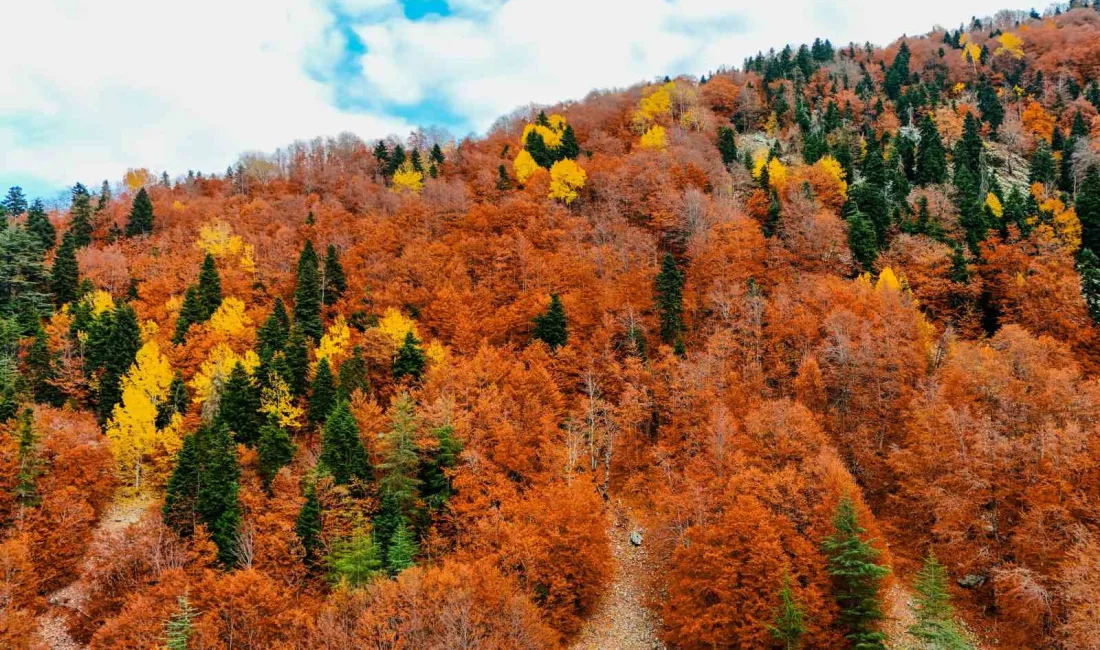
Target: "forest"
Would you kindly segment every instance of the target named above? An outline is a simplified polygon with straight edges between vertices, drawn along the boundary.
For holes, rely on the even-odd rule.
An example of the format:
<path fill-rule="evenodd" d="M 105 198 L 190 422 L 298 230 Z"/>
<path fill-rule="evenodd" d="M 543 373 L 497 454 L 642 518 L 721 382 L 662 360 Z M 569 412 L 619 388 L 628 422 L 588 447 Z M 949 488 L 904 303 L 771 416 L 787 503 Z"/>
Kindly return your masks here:
<path fill-rule="evenodd" d="M 226 169 L 170 173 L 135 167 L 118 179 L 75 185 L 61 210 L 8 188 L 0 233 L 0 647 L 41 650 L 554 649 L 1100 650 L 1100 2 L 1075 2 L 1040 12 L 1007 11 L 887 44 L 791 44 L 700 76 L 665 77 L 555 105 L 527 105 L 498 120 L 486 134 L 457 140 L 437 128 L 366 141 L 350 133 L 245 155 Z"/>

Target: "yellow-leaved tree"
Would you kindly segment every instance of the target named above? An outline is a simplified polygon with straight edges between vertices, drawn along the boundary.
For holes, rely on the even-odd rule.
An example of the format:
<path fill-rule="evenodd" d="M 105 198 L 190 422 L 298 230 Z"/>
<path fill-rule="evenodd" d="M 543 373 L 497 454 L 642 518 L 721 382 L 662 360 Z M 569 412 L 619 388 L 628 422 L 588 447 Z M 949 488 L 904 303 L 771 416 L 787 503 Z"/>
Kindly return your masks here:
<path fill-rule="evenodd" d="M 989 191 L 986 198 L 985 204 L 993 215 L 999 218 L 1003 217 L 1003 206 L 1001 202 L 995 194 Z"/>
<path fill-rule="evenodd" d="M 666 132 L 663 126 L 658 125 L 654 125 L 649 127 L 642 136 L 640 142 L 640 146 L 645 149 L 664 150 L 666 146 Z"/>
<path fill-rule="evenodd" d="M 1022 38 L 1017 34 L 1010 32 L 1004 32 L 997 39 L 1001 46 L 995 51 L 995 55 L 1006 53 L 1016 58 L 1022 58 L 1024 55 Z"/>
<path fill-rule="evenodd" d="M 673 81 L 657 87 L 640 100 L 638 109 L 634 115 L 635 122 L 640 123 L 647 126 L 661 117 L 670 114 L 671 110 L 672 97 L 671 92 L 675 85 Z"/>
<path fill-rule="evenodd" d="M 319 341 L 316 351 L 316 362 L 328 358 L 331 366 L 343 356 L 347 349 L 351 336 L 350 329 L 342 315 L 337 315 L 336 319 Z"/>
<path fill-rule="evenodd" d="M 260 411 L 266 414 L 270 420 L 277 422 L 282 427 L 294 429 L 300 427 L 303 414 L 303 409 L 297 406 L 287 384 L 279 374 L 273 372 L 267 386 L 262 389 Z"/>
<path fill-rule="evenodd" d="M 225 343 L 220 343 L 211 350 L 208 356 L 190 382 L 190 386 L 194 389 L 193 402 L 199 405 L 205 405 L 213 399 L 212 407 L 216 406 L 221 388 L 238 362 L 251 374 L 260 363 L 259 358 L 251 349 L 240 355 Z"/>
<path fill-rule="evenodd" d="M 246 313 L 245 303 L 238 298 L 230 296 L 223 299 L 221 304 L 211 317 L 207 325 L 213 331 L 229 337 L 234 337 L 242 335 L 250 329 L 253 323 L 251 319 Z"/>
<path fill-rule="evenodd" d="M 410 162 L 405 162 L 394 174 L 392 180 L 392 188 L 394 192 L 400 193 L 404 192 L 411 193 L 419 193 L 423 188 L 423 174 L 415 169 Z"/>
<path fill-rule="evenodd" d="M 177 414 L 166 427 L 158 429 L 156 425 L 158 406 L 166 399 L 173 375 L 171 367 L 155 341 L 149 341 L 140 348 L 128 373 L 123 379 L 121 402 L 115 406 L 112 416 L 108 423 L 106 433 L 121 474 L 125 477 L 132 477 L 134 489 L 142 486 L 145 466 L 157 460 L 170 457 L 178 451 L 181 441 L 179 433 L 180 419 Z"/>
<path fill-rule="evenodd" d="M 527 150 L 523 148 L 517 156 L 513 163 L 513 167 L 518 182 L 522 185 L 540 168 Z"/>
<path fill-rule="evenodd" d="M 135 169 L 131 168 L 126 173 L 124 177 L 124 183 L 129 191 L 134 192 L 151 183 L 153 179 L 151 172 L 147 169 L 143 168 Z"/>
<path fill-rule="evenodd" d="M 883 268 L 875 286 L 876 291 L 899 291 L 901 288 L 901 283 L 891 267 L 888 266 Z"/>
<path fill-rule="evenodd" d="M 395 350 L 402 345 L 406 337 L 407 333 L 412 332 L 415 337 L 419 338 L 418 331 L 415 322 L 393 307 L 385 308 L 382 318 L 378 320 L 377 328 L 380 332 L 386 335 L 391 341 Z"/>
<path fill-rule="evenodd" d="M 584 186 L 587 179 L 585 171 L 574 160 L 564 159 L 554 163 L 550 171 L 551 180 L 548 198 L 560 200 L 567 204 L 576 199 L 578 195 L 577 190 Z"/>
<path fill-rule="evenodd" d="M 255 268 L 254 259 L 254 251 L 252 245 L 246 244 L 240 236 L 233 234 L 230 226 L 223 221 L 217 220 L 203 225 L 200 229 L 196 246 L 205 252 L 219 259 L 230 257 L 235 258 L 242 269 L 248 272 L 254 272 Z"/>

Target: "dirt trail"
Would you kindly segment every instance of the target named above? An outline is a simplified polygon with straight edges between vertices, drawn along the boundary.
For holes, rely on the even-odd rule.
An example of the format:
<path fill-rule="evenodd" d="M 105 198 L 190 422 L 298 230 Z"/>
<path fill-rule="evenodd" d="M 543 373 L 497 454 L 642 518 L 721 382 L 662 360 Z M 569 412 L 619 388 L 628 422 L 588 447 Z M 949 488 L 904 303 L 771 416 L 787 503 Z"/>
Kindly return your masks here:
<path fill-rule="evenodd" d="M 644 574 L 651 569 L 644 537 L 641 547 L 632 545 L 629 538 L 636 525 L 618 502 L 613 507 L 613 523 L 608 531 L 615 563 L 615 579 L 594 615 L 586 623 L 570 650 L 664 650 L 665 646 L 656 636 L 657 621 L 645 606 Z"/>
<path fill-rule="evenodd" d="M 71 638 L 66 621 L 69 616 L 81 612 L 87 596 L 86 586 L 79 577 L 76 581 L 50 594 L 47 599 L 48 609 L 38 617 L 38 635 L 49 650 L 83 650 L 84 646 Z M 151 503 L 151 497 L 143 496 L 116 499 L 104 513 L 93 532 L 93 542 L 105 536 L 110 535 L 138 521 Z"/>

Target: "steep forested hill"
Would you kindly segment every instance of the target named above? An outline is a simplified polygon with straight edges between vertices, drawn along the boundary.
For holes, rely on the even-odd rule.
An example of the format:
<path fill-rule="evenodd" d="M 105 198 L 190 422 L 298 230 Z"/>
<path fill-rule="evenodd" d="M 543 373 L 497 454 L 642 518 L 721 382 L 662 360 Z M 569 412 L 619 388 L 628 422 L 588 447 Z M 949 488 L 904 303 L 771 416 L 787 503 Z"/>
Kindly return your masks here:
<path fill-rule="evenodd" d="M 627 649 L 654 635 L 669 648 L 1100 648 L 1100 11 L 1092 5 L 999 15 L 886 45 L 794 44 L 697 78 L 663 79 L 561 105 L 524 108 L 502 119 L 484 136 L 456 142 L 431 130 L 366 142 L 352 135 L 295 144 L 277 153 L 175 178 L 139 168 L 99 189 L 74 185 L 70 210 L 48 211 L 13 187 L 5 200 L 0 256 L 0 646 L 11 648 L 569 648 L 580 639 L 607 639 L 618 617 L 645 627 L 612 641 Z"/>

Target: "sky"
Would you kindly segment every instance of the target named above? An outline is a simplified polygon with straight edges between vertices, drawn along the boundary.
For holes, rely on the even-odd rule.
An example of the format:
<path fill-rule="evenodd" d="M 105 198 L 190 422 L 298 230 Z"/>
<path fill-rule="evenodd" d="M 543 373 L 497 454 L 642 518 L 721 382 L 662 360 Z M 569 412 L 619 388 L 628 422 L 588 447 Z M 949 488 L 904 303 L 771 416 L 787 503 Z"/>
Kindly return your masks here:
<path fill-rule="evenodd" d="M 1014 0 L 823 0 L 750 1 L 690 0 L 195 0 L 180 2 L 137 0 L 35 0 L 11 3 L 3 12 L 7 26 L 0 45 L 0 192 L 19 184 L 29 196 L 54 201 L 77 180 L 95 188 L 104 179 L 117 184 L 128 168 L 145 168 L 177 177 L 191 169 L 219 173 L 245 152 L 271 152 L 296 140 L 352 132 L 367 141 L 393 134 L 402 136 L 418 126 L 444 126 L 457 136 L 485 132 L 495 119 L 522 105 L 583 98 L 591 89 L 621 88 L 668 75 L 699 75 L 722 66 L 740 66 L 754 52 L 827 37 L 837 46 L 852 41 L 885 44 L 903 34 L 921 34 L 938 25 L 952 27 L 1003 8 L 1028 9 Z"/>

